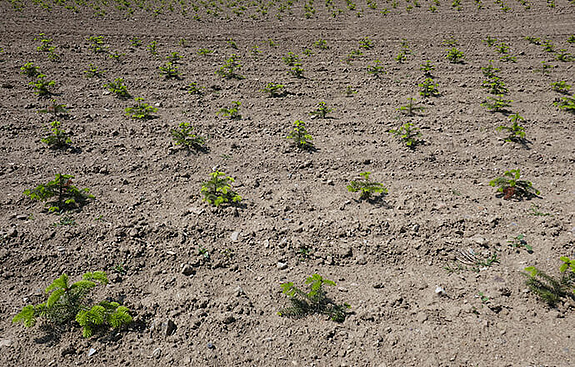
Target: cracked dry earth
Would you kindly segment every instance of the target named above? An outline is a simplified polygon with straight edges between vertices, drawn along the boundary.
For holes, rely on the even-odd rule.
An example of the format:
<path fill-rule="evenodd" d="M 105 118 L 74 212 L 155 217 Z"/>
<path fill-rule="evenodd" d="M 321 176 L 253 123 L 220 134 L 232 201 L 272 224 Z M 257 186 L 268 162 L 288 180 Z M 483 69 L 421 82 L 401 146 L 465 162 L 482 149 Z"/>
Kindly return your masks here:
<path fill-rule="evenodd" d="M 488 0 L 480 10 L 472 1 L 463 1 L 460 12 L 444 1 L 435 13 L 428 11 L 431 1 L 408 12 L 402 2 L 396 9 L 382 0 L 375 11 L 359 0 L 362 18 L 338 1 L 343 13 L 334 18 L 322 2 L 314 4 L 318 12 L 306 20 L 303 1 L 293 4 L 293 14 L 275 18 L 276 9 L 262 19 L 239 17 L 195 20 L 167 10 L 157 15 L 139 9 L 128 19 L 110 5 L 108 14 L 96 18 L 87 6 L 76 13 L 55 5 L 50 12 L 30 2 L 19 12 L 6 1 L 0 2 L 0 76 L 0 182 L 3 189 L 0 199 L 0 366 L 575 366 L 575 311 L 570 298 L 551 308 L 527 290 L 523 269 L 531 265 L 557 275 L 561 256 L 574 256 L 574 115 L 552 105 L 561 96 L 550 84 L 562 80 L 574 85 L 575 63 L 561 60 L 524 37 L 539 37 L 575 55 L 575 44 L 566 42 L 575 30 L 575 5 L 559 0 L 554 8 L 539 0 L 527 10 L 518 2 L 510 1 L 508 13 Z M 94 294 L 94 299 L 115 299 L 130 308 L 135 322 L 120 332 L 105 330 L 85 340 L 76 324 L 55 328 L 43 324 L 27 329 L 10 321 L 26 305 L 45 301 L 44 289 L 63 272 L 77 280 L 85 271 L 106 270 L 111 282 Z M 337 323 L 320 314 L 294 320 L 276 314 L 289 303 L 279 285 L 290 280 L 303 289 L 306 277 L 316 273 L 337 283 L 326 292 L 334 301 L 352 305 L 344 322 Z M 80 209 L 58 216 L 23 195 L 23 191 L 53 179 L 56 173 L 73 174 L 75 186 L 89 188 L 95 199 Z M 53 150 L 40 142 L 53 116 L 36 112 L 50 105 L 50 99 L 36 96 L 19 68 L 31 61 L 55 84 L 52 97 L 69 108 L 68 116 L 57 117 L 71 136 L 73 149 Z M 490 95 L 481 85 L 490 59 L 507 87 L 512 111 L 525 117 L 526 144 L 508 143 L 496 127 L 510 123 L 507 114 L 489 112 L 482 104 Z M 234 188 L 243 198 L 241 205 L 213 208 L 201 200 L 200 187 L 215 168 L 235 178 Z M 502 200 L 488 182 L 516 167 L 542 194 L 529 200 Z M 130 93 L 158 108 L 151 120 L 128 119 L 124 111 L 134 101 L 115 98 L 102 85 L 122 77 Z M 207 151 L 189 152 L 173 144 L 169 131 L 185 121 L 207 138 Z M 345 187 L 366 170 L 390 191 L 376 201 L 363 201 Z M 296 119 L 305 121 L 316 150 L 300 151 L 285 138 Z M 410 150 L 388 131 L 409 122 L 419 129 L 423 143 Z M 428 59 L 436 67 L 432 74 L 440 96 L 422 98 L 418 86 L 425 78 L 419 66 Z M 215 73 L 233 53 L 239 57 L 243 79 L 224 79 Z M 507 44 L 516 61 L 502 62 L 495 48 L 481 42 L 489 36 Z M 298 54 L 304 71 L 303 79 L 290 75 L 282 59 L 290 52 Z M 175 51 L 180 79 L 165 79 L 158 70 Z M 465 63 L 452 64 L 445 57 L 448 47 L 442 42 L 455 38 Z M 38 51 L 40 33 L 51 39 L 60 60 L 51 62 L 47 53 Z M 426 110 L 410 117 L 397 110 L 412 96 Z M 230 120 L 216 112 L 240 100 L 242 119 Z M 272 99 L 261 91 L 270 82 L 283 84 L 287 93 Z M 321 100 L 334 110 L 324 119 L 309 116 Z M 87 37 L 102 36 L 106 52 L 93 53 Z M 365 71 L 378 59 L 387 73 L 377 78 Z M 485 261 L 496 254 L 498 262 L 482 266 L 468 265 L 469 257 Z M 99 78 L 84 74 L 91 63 L 106 72 Z M 508 243 L 521 234 L 534 251 Z M 395 61 L 404 41 L 410 51 L 403 63 Z M 205 88 L 201 95 L 187 93 L 192 81 Z M 372 49 L 358 47 L 366 36 L 374 42 Z M 355 49 L 363 52 L 348 63 L 343 60 Z M 152 55 L 146 47 L 156 40 L 158 55 Z M 327 40 L 327 50 L 313 46 L 320 39 Z M 142 40 L 141 47 L 130 44 L 133 37 Z M 67 218 L 76 224 L 53 225 Z M 208 55 L 197 54 L 202 48 L 214 51 Z M 346 96 L 347 85 L 357 92 Z M 117 51 L 120 60 L 108 57 Z"/>

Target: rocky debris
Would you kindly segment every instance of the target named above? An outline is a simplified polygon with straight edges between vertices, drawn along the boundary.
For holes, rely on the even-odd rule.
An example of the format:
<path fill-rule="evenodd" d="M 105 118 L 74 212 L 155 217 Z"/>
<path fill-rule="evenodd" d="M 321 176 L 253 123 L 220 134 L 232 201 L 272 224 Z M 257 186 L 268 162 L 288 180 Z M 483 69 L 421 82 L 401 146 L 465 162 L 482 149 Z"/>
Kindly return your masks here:
<path fill-rule="evenodd" d="M 161 324 L 161 327 L 162 335 L 166 337 L 173 335 L 176 332 L 177 328 L 176 324 L 171 320 L 167 320 Z"/>

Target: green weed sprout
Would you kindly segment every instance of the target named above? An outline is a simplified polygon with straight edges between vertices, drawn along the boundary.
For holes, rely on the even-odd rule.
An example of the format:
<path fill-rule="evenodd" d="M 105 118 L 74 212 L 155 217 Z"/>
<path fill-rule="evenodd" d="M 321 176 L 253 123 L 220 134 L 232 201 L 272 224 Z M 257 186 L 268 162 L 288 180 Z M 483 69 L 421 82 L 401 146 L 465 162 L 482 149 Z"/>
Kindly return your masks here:
<path fill-rule="evenodd" d="M 328 116 L 326 115 L 334 110 L 328 107 L 327 106 L 326 102 L 323 101 L 318 103 L 317 108 L 317 109 L 309 113 L 314 117 L 317 117 L 321 119 L 324 119 Z"/>
<path fill-rule="evenodd" d="M 419 139 L 421 137 L 421 133 L 418 128 L 414 128 L 412 123 L 406 123 L 397 130 L 393 129 L 389 131 L 392 134 L 399 138 L 404 142 L 406 146 L 413 149 L 417 145 L 423 142 Z"/>
<path fill-rule="evenodd" d="M 540 191 L 534 188 L 531 182 L 526 180 L 520 180 L 520 168 L 504 172 L 504 177 L 497 178 L 489 182 L 489 185 L 493 187 L 497 187 L 497 192 L 501 193 L 504 199 L 508 200 L 514 197 L 518 199 L 535 197 L 540 194 Z"/>
<path fill-rule="evenodd" d="M 281 84 L 270 82 L 271 83 L 267 83 L 266 87 L 260 90 L 263 92 L 268 93 L 268 96 L 272 98 L 276 97 L 280 97 L 284 95 L 285 91 L 283 90 L 285 86 Z"/>
<path fill-rule="evenodd" d="M 515 248 L 525 248 L 529 253 L 533 253 L 533 249 L 531 245 L 529 245 L 525 239 L 524 240 L 525 236 L 524 234 L 519 234 L 511 240 L 507 241 L 509 245 Z"/>
<path fill-rule="evenodd" d="M 51 134 L 46 137 L 41 139 L 41 143 L 42 142 L 55 149 L 60 149 L 69 146 L 72 142 L 69 136 L 65 130 L 61 129 L 61 122 L 57 121 L 50 122 L 51 128 L 50 130 Z"/>
<path fill-rule="evenodd" d="M 166 58 L 168 61 L 169 62 L 174 64 L 178 62 L 182 57 L 179 53 L 174 51 L 175 52 L 171 52 Z"/>
<path fill-rule="evenodd" d="M 505 84 L 499 77 L 495 76 L 491 78 L 482 82 L 482 88 L 487 89 L 489 94 L 499 95 L 503 95 L 508 93 L 508 89 L 506 88 Z"/>
<path fill-rule="evenodd" d="M 543 43 L 543 50 L 546 52 L 551 52 L 549 53 L 555 52 L 555 47 L 551 40 L 545 40 Z"/>
<path fill-rule="evenodd" d="M 153 113 L 157 112 L 158 108 L 150 106 L 149 104 L 144 102 L 144 98 L 138 97 L 133 99 L 137 103 L 131 107 L 127 107 L 125 110 L 126 115 L 127 115 L 133 119 L 140 120 L 145 120 L 153 118 Z"/>
<path fill-rule="evenodd" d="M 46 75 L 42 74 L 37 75 L 37 80 L 29 83 L 33 88 L 35 94 L 42 97 L 43 96 L 48 96 L 52 94 L 51 90 L 49 89 L 55 86 L 55 81 L 53 80 L 46 80 Z"/>
<path fill-rule="evenodd" d="M 119 53 L 118 51 L 114 51 L 115 52 L 111 52 L 108 56 L 110 57 L 109 58 L 113 59 L 118 62 L 120 62 L 122 57 L 126 55 L 123 53 Z"/>
<path fill-rule="evenodd" d="M 179 79 L 180 77 L 177 65 L 176 65 L 172 62 L 168 62 L 164 65 L 159 67 L 160 73 L 160 75 L 164 76 L 164 78 L 169 79 Z"/>
<path fill-rule="evenodd" d="M 241 114 L 239 113 L 239 109 L 241 105 L 241 102 L 237 101 L 232 101 L 232 106 L 228 108 L 222 108 L 218 111 L 218 115 L 222 115 L 226 117 L 228 117 L 233 120 L 238 120 L 242 118 Z"/>
<path fill-rule="evenodd" d="M 88 78 L 97 77 L 99 78 L 100 77 L 105 73 L 105 71 L 99 70 L 98 67 L 91 63 L 90 65 L 89 63 L 88 69 L 84 71 L 84 72 Z"/>
<path fill-rule="evenodd" d="M 238 73 L 242 66 L 239 62 L 239 57 L 233 53 L 226 61 L 226 63 L 215 73 L 222 77 L 228 79 L 243 79 L 244 77 Z"/>
<path fill-rule="evenodd" d="M 404 51 L 400 51 L 396 57 L 395 56 L 395 60 L 399 63 L 402 63 L 406 61 L 407 59 L 407 55 Z"/>
<path fill-rule="evenodd" d="M 575 113 L 575 95 L 572 97 L 564 97 L 559 100 L 554 102 L 553 104 L 558 108 L 562 110 L 564 110 L 568 112 Z"/>
<path fill-rule="evenodd" d="M 296 63 L 288 72 L 288 73 L 297 78 L 303 78 L 304 76 L 304 70 L 301 63 Z"/>
<path fill-rule="evenodd" d="M 509 134 L 505 139 L 506 142 L 523 142 L 525 138 L 525 131 L 523 127 L 519 125 L 519 122 L 526 120 L 521 116 L 516 113 L 509 116 L 513 125 L 509 126 L 502 125 L 496 128 L 496 131 L 505 131 L 509 133 Z"/>
<path fill-rule="evenodd" d="M 421 83 L 417 85 L 421 88 L 420 93 L 421 96 L 426 97 L 439 96 L 439 92 L 437 88 L 437 84 L 435 82 L 432 78 L 427 78 Z"/>
<path fill-rule="evenodd" d="M 489 111 L 493 113 L 496 112 L 503 112 L 507 110 L 507 107 L 510 107 L 513 100 L 507 100 L 503 98 L 504 96 L 505 95 L 501 94 L 496 97 L 488 97 L 486 101 L 485 102 L 481 104 L 481 106 L 486 107 Z"/>
<path fill-rule="evenodd" d="M 455 47 L 452 47 L 448 52 L 446 56 L 447 59 L 452 63 L 463 63 L 464 57 L 464 53 L 459 50 Z"/>
<path fill-rule="evenodd" d="M 525 39 L 526 40 L 530 43 L 536 45 L 540 45 L 541 43 L 541 39 L 539 38 L 534 37 L 530 36 L 526 36 Z"/>
<path fill-rule="evenodd" d="M 216 171 L 210 174 L 211 179 L 202 184 L 201 193 L 204 197 L 202 200 L 217 207 L 224 203 L 236 203 L 241 201 L 243 199 L 238 194 L 231 189 L 231 185 L 234 181 L 233 177 L 226 176 L 224 172 Z"/>
<path fill-rule="evenodd" d="M 417 112 L 423 112 L 425 108 L 421 106 L 417 106 L 416 99 L 410 97 L 407 104 L 398 108 L 398 110 L 404 113 L 409 116 L 413 116 L 417 114 Z"/>
<path fill-rule="evenodd" d="M 495 38 L 493 38 L 489 36 L 484 40 L 481 41 L 486 44 L 489 47 L 491 47 L 496 44 L 498 40 Z"/>
<path fill-rule="evenodd" d="M 342 322 L 346 319 L 346 314 L 345 310 L 351 307 L 348 303 L 340 304 L 335 303 L 327 297 L 324 286 L 335 286 L 335 282 L 325 279 L 318 274 L 314 274 L 307 278 L 305 283 L 311 287 L 309 292 L 303 291 L 296 287 L 293 282 L 281 283 L 282 293 L 289 297 L 292 306 L 279 311 L 277 315 L 295 318 L 301 318 L 311 314 L 319 313 L 327 315 L 333 321 L 338 322 Z"/>
<path fill-rule="evenodd" d="M 154 56 L 158 55 L 157 46 L 157 41 L 152 41 L 147 47 L 148 52 Z"/>
<path fill-rule="evenodd" d="M 193 132 L 194 128 L 189 124 L 191 123 L 183 122 L 179 124 L 179 128 L 169 130 L 171 134 L 175 144 L 183 146 L 188 149 L 192 148 L 196 150 L 200 150 L 204 148 L 206 142 L 205 138 L 198 135 Z"/>
<path fill-rule="evenodd" d="M 384 67 L 381 62 L 380 60 L 375 60 L 373 65 L 368 66 L 367 69 L 367 73 L 372 75 L 376 78 L 378 78 L 382 75 L 386 74 Z"/>
<path fill-rule="evenodd" d="M 362 178 L 362 180 L 355 180 L 351 181 L 347 188 L 349 192 L 361 192 L 360 196 L 360 200 L 366 200 L 370 199 L 373 194 L 380 193 L 386 193 L 389 191 L 380 183 L 376 182 L 369 179 L 371 172 L 364 172 L 359 174 Z"/>
<path fill-rule="evenodd" d="M 91 337 L 96 329 L 107 326 L 117 329 L 132 322 L 132 318 L 129 313 L 129 309 L 116 302 L 103 301 L 90 307 L 88 300 L 88 294 L 99 284 L 104 285 L 108 283 L 106 273 L 99 271 L 85 273 L 80 281 L 70 284 L 68 274 L 63 274 L 52 282 L 46 289 L 46 293 L 50 293 L 46 302 L 36 305 L 26 305 L 12 320 L 13 324 L 22 322 L 25 327 L 31 327 L 35 325 L 38 318 L 46 319 L 50 323 L 58 325 L 65 324 L 75 321 L 83 328 L 83 337 Z"/>
<path fill-rule="evenodd" d="M 74 176 L 66 174 L 56 174 L 54 180 L 49 182 L 46 184 L 42 184 L 33 189 L 24 190 L 24 195 L 28 196 L 30 199 L 45 202 L 49 208 L 49 212 L 58 212 L 80 206 L 84 205 L 89 199 L 93 199 L 95 197 L 89 194 L 89 189 L 79 189 L 71 184 Z"/>
<path fill-rule="evenodd" d="M 44 52 L 48 52 L 53 46 L 52 47 L 52 42 L 53 40 L 49 38 L 45 38 L 44 39 L 45 35 L 44 33 L 40 33 L 38 37 L 34 38 L 34 41 L 39 40 L 40 40 L 40 46 L 37 47 L 37 51 Z"/>
<path fill-rule="evenodd" d="M 568 43 L 575 43 L 575 35 L 570 35 L 567 40 Z"/>
<path fill-rule="evenodd" d="M 353 86 L 349 85 L 345 87 L 344 93 L 346 97 L 352 97 L 355 93 L 356 95 L 358 91 L 353 88 Z"/>
<path fill-rule="evenodd" d="M 313 147 L 312 136 L 308 133 L 304 122 L 300 120 L 296 120 L 294 123 L 294 127 L 292 131 L 288 134 L 286 138 L 293 141 L 296 146 L 301 149 L 312 149 Z"/>
<path fill-rule="evenodd" d="M 39 68 L 36 66 L 34 66 L 33 62 L 29 62 L 25 64 L 19 69 L 21 70 L 21 74 L 25 75 L 29 77 L 35 77 L 39 75 Z"/>
<path fill-rule="evenodd" d="M 571 85 L 568 84 L 564 81 L 559 81 L 551 84 L 551 87 L 552 85 L 554 91 L 564 94 L 569 94 L 569 90 L 571 89 Z"/>
<path fill-rule="evenodd" d="M 136 37 L 132 37 L 130 40 L 131 47 L 132 46 L 137 48 L 140 47 L 142 45 L 142 41 L 138 38 Z"/>
<path fill-rule="evenodd" d="M 106 84 L 104 84 L 105 89 L 106 88 L 118 98 L 123 99 L 127 99 L 131 97 L 124 82 L 123 78 L 117 78 L 112 82 L 110 82 Z"/>

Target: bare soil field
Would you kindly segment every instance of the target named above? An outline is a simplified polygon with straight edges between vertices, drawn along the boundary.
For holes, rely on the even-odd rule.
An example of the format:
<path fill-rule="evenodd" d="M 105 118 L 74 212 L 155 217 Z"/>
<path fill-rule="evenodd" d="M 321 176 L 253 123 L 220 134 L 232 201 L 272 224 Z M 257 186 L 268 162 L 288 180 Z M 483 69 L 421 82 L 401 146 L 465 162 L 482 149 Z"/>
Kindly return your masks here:
<path fill-rule="evenodd" d="M 568 295 L 551 307 L 528 289 L 525 267 L 532 266 L 558 277 L 561 256 L 574 257 L 575 211 L 575 114 L 556 106 L 574 93 L 554 90 L 553 83 L 575 84 L 575 3 L 566 1 L 384 1 L 168 2 L 0 2 L 0 187 L 0 366 L 575 366 L 575 301 Z M 87 271 L 106 271 L 110 283 L 96 289 L 92 299 L 116 301 L 129 308 L 134 322 L 120 330 L 104 329 L 85 339 L 77 322 L 54 325 L 41 320 L 31 329 L 11 321 L 25 305 L 46 302 L 46 286 L 65 272 L 75 282 Z M 305 279 L 315 273 L 337 284 L 324 289 L 332 301 L 351 305 L 341 323 L 319 313 L 296 318 L 277 315 L 291 303 L 280 284 L 290 282 L 307 291 Z M 53 180 L 56 174 L 74 175 L 73 184 L 95 196 L 84 205 L 56 215 L 23 192 Z M 204 201 L 200 189 L 216 170 L 236 179 L 232 186 L 243 200 L 215 207 Z M 541 194 L 505 200 L 489 182 L 516 168 Z M 207 141 L 201 150 L 175 145 L 170 131 L 186 121 Z M 364 200 L 346 188 L 365 171 L 389 191 Z M 286 138 L 297 119 L 305 122 L 315 149 L 300 149 Z M 56 119 L 73 143 L 56 150 L 42 142 Z M 38 96 L 31 84 L 39 79 L 20 72 L 30 62 L 53 84 L 45 96 Z M 412 147 L 390 132 L 409 123 L 421 133 Z M 126 112 L 138 97 L 150 105 L 150 119 L 133 119 Z M 516 116 L 526 135 L 509 142 L 499 126 L 510 126 Z M 121 77 L 131 97 L 122 99 L 103 86 Z M 484 103 L 495 98 L 510 105 L 490 112 Z M 284 85 L 277 97 L 264 90 L 269 82 Z M 217 74 L 233 58 L 239 63 L 227 76 Z M 322 101 L 330 110 L 325 117 L 311 114 Z M 421 96 L 424 83 L 435 86 L 437 95 Z M 225 115 L 234 102 L 240 102 L 237 119 Z M 422 110 L 401 111 L 411 97 Z M 445 57 L 454 48 L 463 53 L 462 61 Z M 483 74 L 490 64 L 499 71 L 490 79 Z M 285 62 L 290 52 L 297 56 L 292 67 Z M 421 69 L 425 62 L 434 67 L 427 75 Z M 61 103 L 69 112 L 53 111 Z"/>

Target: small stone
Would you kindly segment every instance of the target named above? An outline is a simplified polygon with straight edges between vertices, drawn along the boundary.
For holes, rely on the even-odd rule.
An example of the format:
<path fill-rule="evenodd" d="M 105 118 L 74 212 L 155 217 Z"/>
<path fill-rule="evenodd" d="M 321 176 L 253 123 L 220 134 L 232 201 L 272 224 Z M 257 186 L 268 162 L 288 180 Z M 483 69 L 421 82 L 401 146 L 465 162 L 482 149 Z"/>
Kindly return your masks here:
<path fill-rule="evenodd" d="M 209 342 L 208 344 L 207 342 L 207 348 L 210 349 L 215 349 L 215 345 L 213 343 Z"/>
<path fill-rule="evenodd" d="M 223 317 L 222 322 L 224 324 L 230 324 L 236 321 L 235 317 L 232 315 L 227 315 Z"/>
<path fill-rule="evenodd" d="M 8 347 L 12 345 L 13 341 L 10 339 L 4 339 L 0 340 L 0 348 L 4 347 Z"/>
<path fill-rule="evenodd" d="M 173 321 L 169 320 L 165 321 L 167 322 L 163 322 L 161 326 L 162 334 L 166 337 L 170 336 L 174 334 L 177 328 L 176 324 Z"/>
<path fill-rule="evenodd" d="M 231 235 L 231 239 L 233 242 L 237 242 L 239 238 L 239 236 L 241 232 L 237 231 L 234 231 Z"/>
<path fill-rule="evenodd" d="M 92 348 L 90 348 L 88 352 L 88 356 L 90 357 L 96 353 L 97 352 L 96 349 Z"/>
<path fill-rule="evenodd" d="M 12 238 L 17 237 L 18 233 L 17 229 L 14 227 L 13 227 L 9 229 L 7 233 L 7 236 Z"/>
<path fill-rule="evenodd" d="M 435 293 L 440 296 L 445 296 L 447 294 L 445 290 L 441 287 L 440 286 L 436 286 Z"/>
<path fill-rule="evenodd" d="M 283 270 L 287 268 L 288 266 L 288 264 L 283 262 L 279 262 L 277 263 L 277 267 L 279 270 Z"/>
<path fill-rule="evenodd" d="M 139 237 L 139 232 L 136 228 L 132 228 L 129 232 L 130 233 L 128 233 L 130 237 L 134 238 Z"/>
<path fill-rule="evenodd" d="M 364 255 L 358 255 L 356 259 L 356 263 L 359 265 L 363 265 L 367 264 L 367 260 Z"/>
<path fill-rule="evenodd" d="M 195 272 L 191 265 L 185 264 L 184 264 L 181 271 L 183 275 L 188 276 L 193 275 Z"/>
<path fill-rule="evenodd" d="M 21 220 L 27 220 L 29 216 L 25 214 L 20 214 L 16 216 L 16 219 Z"/>
<path fill-rule="evenodd" d="M 479 245 L 484 246 L 488 244 L 489 240 L 488 240 L 481 236 L 475 236 L 471 238 L 475 243 Z"/>
<path fill-rule="evenodd" d="M 60 353 L 62 357 L 66 356 L 67 355 L 71 355 L 76 353 L 76 351 L 74 347 L 74 345 L 70 344 L 66 346 L 65 346 L 60 349 Z"/>
<path fill-rule="evenodd" d="M 152 356 L 151 354 L 150 358 L 154 358 L 159 359 L 161 355 L 161 348 L 157 348 L 152 352 Z"/>

